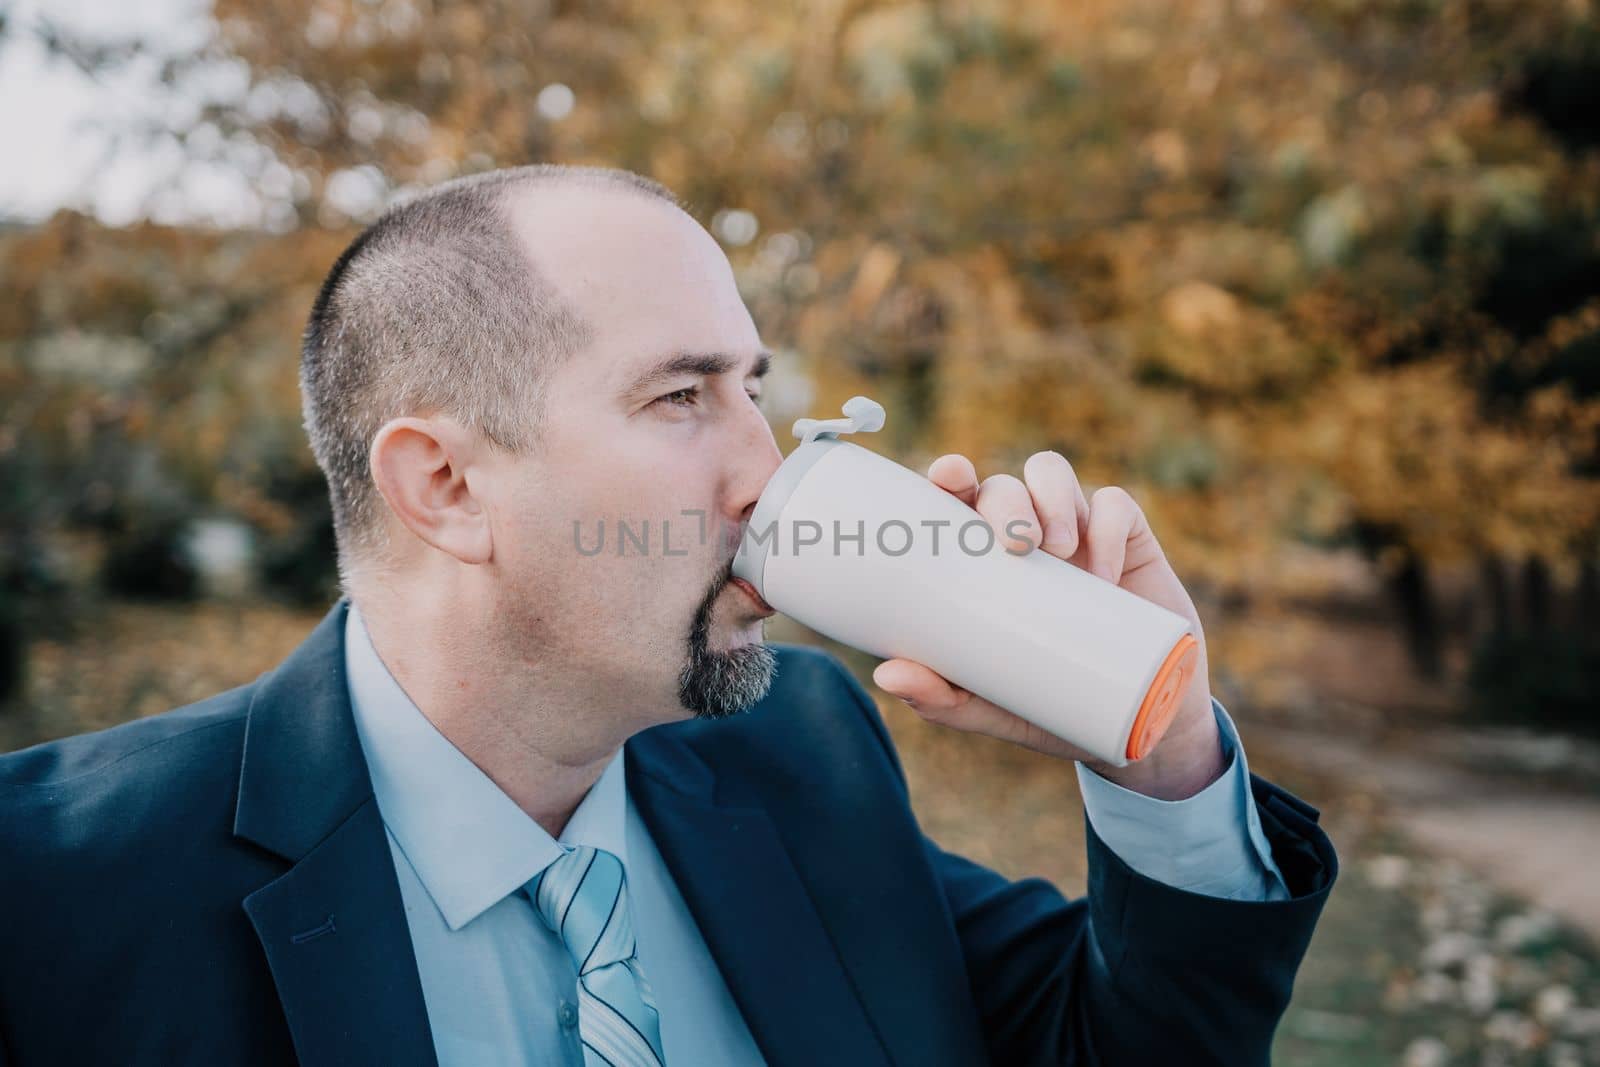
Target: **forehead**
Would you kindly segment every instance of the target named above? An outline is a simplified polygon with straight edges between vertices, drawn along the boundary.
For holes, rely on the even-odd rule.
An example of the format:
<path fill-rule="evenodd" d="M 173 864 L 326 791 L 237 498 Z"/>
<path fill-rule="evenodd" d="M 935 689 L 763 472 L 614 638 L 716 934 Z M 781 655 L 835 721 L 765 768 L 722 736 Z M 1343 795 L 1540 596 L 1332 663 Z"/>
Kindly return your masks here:
<path fill-rule="evenodd" d="M 511 213 L 515 229 L 541 278 L 592 326 L 594 337 L 586 357 L 568 363 L 592 382 L 620 383 L 670 351 L 752 352 L 761 345 L 754 325 L 740 297 L 730 264 L 713 238 L 692 218 L 674 206 L 653 197 L 607 189 L 557 187 L 527 191 L 512 197 Z"/>

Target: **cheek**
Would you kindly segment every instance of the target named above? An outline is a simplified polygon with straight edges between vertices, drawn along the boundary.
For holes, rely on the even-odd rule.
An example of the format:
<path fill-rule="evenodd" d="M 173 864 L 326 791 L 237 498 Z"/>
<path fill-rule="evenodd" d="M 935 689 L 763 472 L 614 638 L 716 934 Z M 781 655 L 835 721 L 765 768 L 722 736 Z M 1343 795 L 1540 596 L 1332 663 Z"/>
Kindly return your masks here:
<path fill-rule="evenodd" d="M 700 456 L 694 446 L 686 441 L 681 447 L 663 446 L 659 441 L 649 453 L 630 462 L 615 462 L 595 471 L 595 491 L 587 495 L 595 517 L 601 514 L 626 520 L 636 533 L 647 523 L 653 535 L 658 535 L 665 522 L 671 526 L 673 547 L 697 543 L 703 526 L 709 536 L 715 503 L 714 468 L 711 461 Z"/>
<path fill-rule="evenodd" d="M 503 503 L 497 511 L 495 533 L 497 544 L 504 546 L 508 559 L 523 570 L 559 560 L 563 549 L 573 544 L 572 521 L 580 511 L 575 502 L 559 491 L 525 489 Z"/>
<path fill-rule="evenodd" d="M 542 588 L 547 596 L 590 607 L 597 616 L 681 613 L 685 601 L 698 602 L 710 581 L 718 559 L 715 515 L 708 503 L 683 488 L 682 473 L 670 468 L 622 468 L 589 472 L 593 479 L 519 506 L 511 535 L 519 540 L 507 561 L 531 588 Z"/>
<path fill-rule="evenodd" d="M 519 555 L 547 581 L 564 584 L 577 580 L 627 596 L 631 588 L 670 583 L 697 588 L 710 581 L 714 562 L 727 558 L 718 541 L 716 478 L 726 448 L 709 434 L 689 432 L 695 427 L 641 422 L 615 426 L 613 434 L 600 434 L 591 427 L 581 438 L 561 438 L 535 481 L 521 488 L 506 519 L 512 535 L 526 547 Z"/>

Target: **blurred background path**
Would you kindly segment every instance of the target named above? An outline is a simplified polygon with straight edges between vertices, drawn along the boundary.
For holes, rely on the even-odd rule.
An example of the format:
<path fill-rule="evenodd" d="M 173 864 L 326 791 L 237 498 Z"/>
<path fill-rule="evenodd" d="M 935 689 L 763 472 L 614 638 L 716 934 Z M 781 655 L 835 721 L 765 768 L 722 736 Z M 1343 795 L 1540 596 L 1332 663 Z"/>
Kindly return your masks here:
<path fill-rule="evenodd" d="M 1600 779 L 1600 745 L 1587 741 L 1508 728 L 1373 731 L 1361 736 L 1349 730 L 1317 731 L 1260 724 L 1251 731 L 1254 742 L 1378 797 L 1398 826 L 1423 849 L 1458 860 L 1500 888 L 1550 910 L 1600 944 Z"/>

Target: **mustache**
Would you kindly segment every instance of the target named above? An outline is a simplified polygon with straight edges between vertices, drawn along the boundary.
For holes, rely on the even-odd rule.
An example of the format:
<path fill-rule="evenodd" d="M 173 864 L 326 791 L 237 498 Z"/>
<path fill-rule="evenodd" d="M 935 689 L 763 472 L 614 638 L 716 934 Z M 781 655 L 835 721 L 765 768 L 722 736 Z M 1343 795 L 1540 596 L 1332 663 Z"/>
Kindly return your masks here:
<path fill-rule="evenodd" d="M 724 590 L 732 580 L 732 559 L 716 573 L 706 588 L 694 612 L 690 625 L 690 648 L 703 647 L 710 627 L 710 622 L 714 606 Z"/>
<path fill-rule="evenodd" d="M 714 574 L 703 598 L 703 605 L 709 605 L 733 579 L 733 567 L 735 560 L 735 556 L 730 555 L 728 559 Z"/>

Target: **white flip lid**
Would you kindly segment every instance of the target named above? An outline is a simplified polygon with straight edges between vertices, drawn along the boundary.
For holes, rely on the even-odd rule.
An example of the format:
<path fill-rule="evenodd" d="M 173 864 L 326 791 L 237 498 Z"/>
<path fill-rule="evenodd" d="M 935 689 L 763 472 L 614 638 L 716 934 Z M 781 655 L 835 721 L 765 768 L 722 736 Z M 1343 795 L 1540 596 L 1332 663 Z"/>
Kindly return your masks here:
<path fill-rule="evenodd" d="M 857 395 L 846 401 L 842 407 L 845 418 L 840 419 L 822 420 L 803 418 L 794 423 L 792 433 L 805 444 L 824 434 L 836 437 L 842 433 L 878 431 L 882 428 L 886 419 L 884 408 L 876 402 L 864 396 Z"/>

